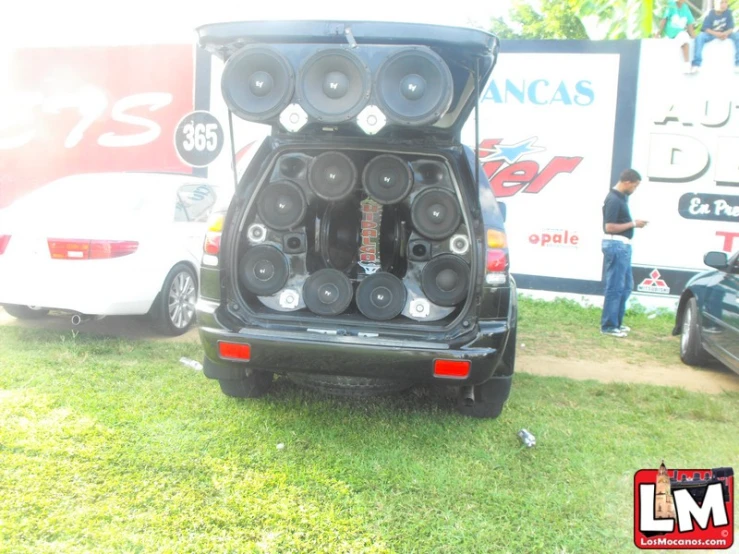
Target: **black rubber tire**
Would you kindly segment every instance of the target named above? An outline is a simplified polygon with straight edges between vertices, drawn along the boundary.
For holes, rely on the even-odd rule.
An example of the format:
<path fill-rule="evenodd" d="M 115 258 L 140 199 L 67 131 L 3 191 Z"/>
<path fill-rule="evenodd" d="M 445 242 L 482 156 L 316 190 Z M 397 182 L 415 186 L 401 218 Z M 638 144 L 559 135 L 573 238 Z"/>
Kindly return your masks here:
<path fill-rule="evenodd" d="M 510 393 L 510 388 L 511 380 L 494 378 L 473 387 L 475 399 L 473 405 L 468 405 L 465 400 L 460 389 L 457 405 L 458 412 L 467 417 L 493 419 L 498 417 L 501 413 Z"/>
<path fill-rule="evenodd" d="M 274 374 L 268 371 L 254 370 L 250 369 L 246 371 L 245 378 L 231 380 L 223 379 L 218 380 L 221 390 L 225 395 L 236 398 L 257 398 L 263 396 L 268 393 L 272 385 Z"/>
<path fill-rule="evenodd" d="M 47 316 L 50 310 L 46 309 L 33 309 L 27 306 L 8 304 L 2 304 L 3 307 L 6 312 L 14 318 L 27 320 L 34 319 L 39 319 Z"/>
<path fill-rule="evenodd" d="M 197 299 L 198 285 L 197 276 L 193 268 L 185 263 L 181 263 L 174 266 L 165 279 L 161 291 L 155 300 L 150 312 L 152 319 L 157 330 L 161 333 L 170 336 L 178 336 L 187 332 L 196 321 L 196 316 L 194 310 L 190 322 L 184 327 L 178 327 L 173 323 L 169 313 L 168 301 L 170 288 L 179 274 L 186 273 L 192 279 L 195 289 L 195 294 Z"/>
<path fill-rule="evenodd" d="M 701 335 L 697 303 L 693 296 L 685 304 L 681 317 L 680 357 L 685 364 L 693 366 L 700 366 L 705 365 L 713 359 L 704 349 L 701 343 Z"/>
<path fill-rule="evenodd" d="M 289 374 L 288 378 L 295 383 L 306 388 L 320 392 L 337 396 L 354 397 L 366 397 L 393 394 L 409 388 L 414 384 L 410 382 L 385 379 L 344 376 L 311 374 Z"/>

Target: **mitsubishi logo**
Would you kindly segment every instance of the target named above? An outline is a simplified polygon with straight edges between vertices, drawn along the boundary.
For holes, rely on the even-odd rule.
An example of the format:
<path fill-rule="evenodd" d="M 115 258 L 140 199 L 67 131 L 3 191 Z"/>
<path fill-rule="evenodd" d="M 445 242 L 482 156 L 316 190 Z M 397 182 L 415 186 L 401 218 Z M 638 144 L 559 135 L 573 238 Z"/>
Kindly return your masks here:
<path fill-rule="evenodd" d="M 649 277 L 644 279 L 637 287 L 638 292 L 661 294 L 670 294 L 670 288 L 666 282 L 661 276 L 661 274 L 658 269 L 654 269 L 649 273 Z"/>

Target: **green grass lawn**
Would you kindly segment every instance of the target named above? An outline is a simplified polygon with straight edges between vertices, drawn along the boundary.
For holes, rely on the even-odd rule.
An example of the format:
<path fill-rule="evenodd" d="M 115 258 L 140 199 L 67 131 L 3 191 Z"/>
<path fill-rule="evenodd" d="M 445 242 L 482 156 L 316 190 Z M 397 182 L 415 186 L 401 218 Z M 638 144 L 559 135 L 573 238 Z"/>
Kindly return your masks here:
<path fill-rule="evenodd" d="M 636 552 L 631 534 L 633 474 L 640 468 L 656 468 L 663 458 L 670 468 L 739 466 L 739 394 L 705 395 L 667 388 L 602 384 L 517 374 L 509 403 L 499 419 L 481 422 L 456 415 L 449 391 L 419 388 L 397 396 L 367 400 L 343 400 L 306 391 L 280 378 L 271 394 L 261 400 L 239 401 L 223 396 L 216 383 L 177 362 L 181 356 L 201 357 L 198 343 L 132 341 L 0 326 L 0 552 L 58 553 L 63 552 L 209 552 L 590 553 Z M 577 325 L 593 318 L 586 309 L 524 301 L 521 332 L 565 341 L 571 354 L 600 352 L 598 334 L 574 332 Z M 524 426 L 537 436 L 536 448 L 521 447 L 515 433 Z M 551 335 L 538 321 L 546 316 L 562 318 L 562 327 Z M 667 319 L 646 320 L 650 324 L 668 326 Z M 583 347 L 569 343 L 583 338 Z"/>

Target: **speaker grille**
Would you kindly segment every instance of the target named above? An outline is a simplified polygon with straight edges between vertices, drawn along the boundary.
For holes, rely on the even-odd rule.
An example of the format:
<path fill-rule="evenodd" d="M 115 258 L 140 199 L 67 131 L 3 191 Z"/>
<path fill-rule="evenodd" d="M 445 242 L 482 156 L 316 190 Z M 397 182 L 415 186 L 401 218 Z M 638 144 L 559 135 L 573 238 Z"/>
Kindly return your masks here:
<path fill-rule="evenodd" d="M 411 207 L 411 219 L 416 230 L 422 235 L 429 239 L 442 240 L 452 235 L 460 225 L 462 216 L 460 207 L 453 193 L 442 188 L 427 188 L 416 196 Z"/>
<path fill-rule="evenodd" d="M 444 60 L 431 51 L 414 48 L 408 48 L 390 57 L 382 64 L 377 73 L 375 85 L 379 104 L 383 111 L 396 121 L 409 125 L 423 125 L 435 122 L 448 110 L 451 104 L 453 92 L 453 81 L 451 73 Z"/>
<path fill-rule="evenodd" d="M 392 155 L 381 155 L 372 159 L 366 166 L 363 172 L 362 181 L 364 189 L 370 197 L 380 204 L 386 205 L 398 203 L 406 197 L 413 187 L 413 174 L 408 164 L 399 157 Z"/>
<path fill-rule="evenodd" d="M 269 296 L 281 290 L 286 284 L 289 274 L 289 266 L 286 257 L 275 247 L 268 245 L 259 245 L 249 249 L 243 256 L 239 265 L 239 281 L 249 291 L 260 296 Z"/>
<path fill-rule="evenodd" d="M 353 53 L 340 49 L 328 49 L 316 53 L 307 60 L 300 70 L 298 80 L 298 92 L 301 105 L 309 115 L 323 122 L 338 123 L 354 118 L 365 106 L 369 98 L 371 83 L 371 74 L 366 65 Z"/>
<path fill-rule="evenodd" d="M 247 46 L 232 56 L 226 64 L 222 75 L 221 88 L 225 102 L 234 113 L 246 120 L 260 122 L 277 116 L 289 103 L 294 91 L 294 74 L 290 63 L 277 51 L 265 46 Z"/>
<path fill-rule="evenodd" d="M 337 315 L 345 311 L 351 302 L 353 293 L 352 285 L 348 277 L 338 270 L 327 268 L 319 271 L 309 277 L 304 283 L 303 294 L 305 303 L 309 310 L 320 315 Z"/>
<path fill-rule="evenodd" d="M 468 290 L 470 272 L 469 267 L 461 258 L 450 254 L 444 254 L 433 259 L 423 268 L 421 282 L 423 293 L 434 303 L 440 306 L 451 307 L 456 305 L 464 300 L 467 294 Z"/>
<path fill-rule="evenodd" d="M 297 184 L 287 181 L 279 181 L 267 185 L 261 193 L 257 202 L 257 212 L 266 225 L 275 230 L 282 231 L 291 229 L 302 221 L 307 209 L 307 203 L 303 192 Z"/>
<path fill-rule="evenodd" d="M 311 161 L 308 176 L 308 183 L 310 188 L 318 197 L 328 201 L 337 201 L 347 198 L 355 189 L 358 174 L 356 166 L 350 158 L 341 152 L 330 151 L 322 153 Z"/>
<path fill-rule="evenodd" d="M 404 309 L 407 297 L 407 291 L 402 281 L 397 277 L 389 273 L 379 272 L 364 279 L 357 289 L 356 302 L 358 309 L 369 319 L 381 321 L 386 321 L 397 317 Z"/>

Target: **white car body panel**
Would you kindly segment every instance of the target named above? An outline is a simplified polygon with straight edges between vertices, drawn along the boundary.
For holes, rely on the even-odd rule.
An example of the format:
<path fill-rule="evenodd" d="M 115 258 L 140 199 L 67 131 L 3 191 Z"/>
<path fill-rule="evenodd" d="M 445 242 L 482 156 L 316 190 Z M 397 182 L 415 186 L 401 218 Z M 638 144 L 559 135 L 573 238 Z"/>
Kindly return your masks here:
<path fill-rule="evenodd" d="M 221 193 L 224 189 L 196 177 L 184 175 L 122 173 L 116 174 L 79 175 L 66 178 L 67 183 L 97 179 L 125 196 L 125 187 L 146 188 L 146 206 L 122 217 L 96 210 L 95 205 L 78 205 L 71 209 L 78 212 L 75 217 L 66 217 L 66 207 L 47 204 L 43 191 L 35 191 L 0 213 L 0 235 L 11 235 L 5 253 L 0 256 L 0 304 L 13 304 L 41 307 L 92 315 L 121 315 L 144 314 L 149 311 L 170 270 L 178 263 L 188 263 L 197 275 L 207 223 L 203 221 L 191 222 L 174 220 L 178 188 L 183 185 L 208 185 Z M 52 259 L 47 241 L 48 238 L 139 241 L 138 248 L 133 254 L 111 259 Z M 110 203 L 118 203 L 114 197 Z"/>

